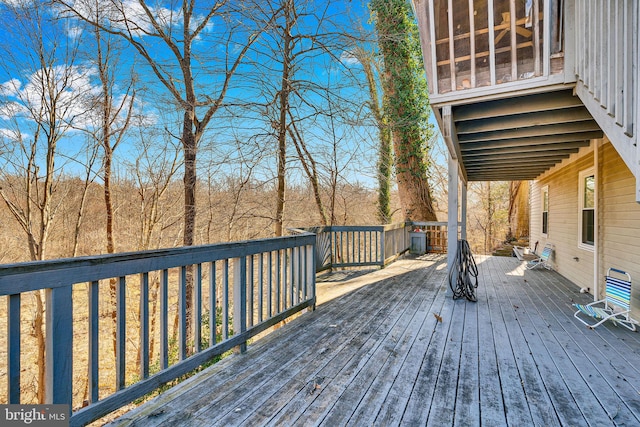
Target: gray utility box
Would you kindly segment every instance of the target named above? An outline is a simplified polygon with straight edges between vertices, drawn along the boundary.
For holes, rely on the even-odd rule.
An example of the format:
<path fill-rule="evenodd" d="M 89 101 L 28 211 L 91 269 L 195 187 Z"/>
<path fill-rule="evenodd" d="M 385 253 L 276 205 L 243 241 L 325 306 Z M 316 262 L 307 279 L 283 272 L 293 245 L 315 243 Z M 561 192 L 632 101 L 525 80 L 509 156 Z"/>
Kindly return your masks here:
<path fill-rule="evenodd" d="M 425 231 L 413 231 L 409 232 L 410 244 L 410 253 L 415 254 L 421 255 L 427 252 L 427 237 Z"/>

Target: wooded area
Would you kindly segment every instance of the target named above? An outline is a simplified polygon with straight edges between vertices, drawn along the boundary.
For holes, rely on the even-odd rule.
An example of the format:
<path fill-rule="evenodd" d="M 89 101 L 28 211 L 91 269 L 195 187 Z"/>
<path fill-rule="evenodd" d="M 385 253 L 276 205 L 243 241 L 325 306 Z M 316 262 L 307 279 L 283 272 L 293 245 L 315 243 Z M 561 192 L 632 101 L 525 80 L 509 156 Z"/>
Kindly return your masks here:
<path fill-rule="evenodd" d="M 286 234 L 286 228 L 317 225 L 368 224 L 413 219 L 397 188 L 427 190 L 437 218 L 446 216 L 446 160 L 436 136 L 413 131 L 411 158 L 400 156 L 402 120 L 389 127 L 383 104 L 390 99 L 380 80 L 386 66 L 365 3 L 277 0 L 255 1 L 184 2 L 177 8 L 138 1 L 55 1 L 51 4 L 28 0 L 17 0 L 0 5 L 0 18 L 6 35 L 0 42 L 0 244 L 0 264 L 240 240 Z M 469 237 L 476 251 L 487 252 L 506 235 L 508 216 L 508 185 L 469 187 Z M 44 360 L 44 293 L 34 292 L 31 327 L 38 360 Z M 44 401 L 42 362 L 37 364 L 30 401 Z M 398 162 L 430 164 L 416 173 L 397 169 Z M 420 116 L 428 116 L 426 97 L 419 96 Z M 402 186 L 392 183 L 400 175 L 404 176 Z M 391 135 L 396 146 L 391 154 Z"/>

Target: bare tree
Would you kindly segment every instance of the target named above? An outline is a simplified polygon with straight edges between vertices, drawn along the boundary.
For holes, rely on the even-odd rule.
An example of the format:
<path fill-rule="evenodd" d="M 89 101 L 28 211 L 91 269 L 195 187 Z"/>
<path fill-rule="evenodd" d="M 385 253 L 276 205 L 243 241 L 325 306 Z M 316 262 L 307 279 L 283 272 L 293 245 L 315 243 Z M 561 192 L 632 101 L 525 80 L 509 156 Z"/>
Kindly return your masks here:
<path fill-rule="evenodd" d="M 48 257 L 48 241 L 56 216 L 65 195 L 60 194 L 59 179 L 64 168 L 55 162 L 59 156 L 59 144 L 63 137 L 83 120 L 86 106 L 85 94 L 90 91 L 89 82 L 90 70 L 77 64 L 80 39 L 67 39 L 63 30 L 64 24 L 52 18 L 43 2 L 26 0 L 6 6 L 4 21 L 13 27 L 4 29 L 17 37 L 1 47 L 5 50 L 0 63 L 4 75 L 13 77 L 0 85 L 0 103 L 2 110 L 1 117 L 5 144 L 2 169 L 3 185 L 0 189 L 0 197 L 26 235 L 31 260 L 42 260 Z M 33 292 L 36 307 L 33 321 L 34 333 L 37 343 L 37 402 L 45 402 L 45 368 L 44 305 L 42 292 Z"/>
<path fill-rule="evenodd" d="M 379 78 L 380 73 L 380 67 L 373 52 L 369 52 L 362 46 L 355 46 L 351 53 L 358 61 L 362 66 L 366 79 L 369 96 L 370 99 L 368 103 L 377 128 L 379 141 L 378 150 L 377 176 L 378 184 L 378 219 L 383 224 L 391 223 L 391 178 L 393 166 L 392 141 L 391 129 L 384 113 L 383 102 L 381 102 Z"/>
<path fill-rule="evenodd" d="M 182 111 L 182 126 L 180 138 L 184 154 L 184 221 L 183 244 L 189 246 L 194 244 L 194 233 L 196 222 L 197 157 L 198 145 L 213 117 L 223 104 L 233 77 L 248 51 L 257 39 L 253 30 L 243 31 L 246 36 L 241 36 L 239 30 L 246 30 L 244 20 L 239 14 L 247 5 L 243 4 L 234 9 L 235 3 L 227 0 L 208 2 L 184 1 L 175 9 L 153 6 L 142 0 L 123 2 L 116 0 L 97 2 L 90 0 L 55 0 L 74 16 L 106 32 L 122 38 L 133 48 L 147 65 L 157 80 L 171 96 L 177 108 Z M 192 282 L 192 273 L 189 269 L 187 287 L 188 334 L 191 330 Z M 219 72 L 201 69 L 203 64 L 216 62 L 223 64 Z M 204 35 L 210 40 L 206 45 L 196 43 Z M 102 13 L 95 13 L 96 6 L 105 8 Z M 206 49 L 207 57 L 196 49 L 201 47 Z M 218 48 L 210 52 L 209 47 L 217 44 Z M 212 53 L 219 53 L 219 57 L 210 57 Z M 217 29 L 215 33 L 210 31 L 213 26 Z M 102 20 L 95 17 L 107 17 Z"/>
<path fill-rule="evenodd" d="M 321 3 L 311 1 L 271 0 L 263 3 L 263 21 L 272 20 L 274 25 L 264 26 L 268 29 L 259 42 L 259 60 L 266 66 L 261 70 L 269 75 L 260 74 L 259 91 L 264 100 L 264 105 L 260 105 L 262 119 L 268 123 L 267 131 L 274 142 L 276 159 L 275 235 L 282 235 L 287 197 L 287 176 L 294 166 L 300 166 L 310 185 L 321 224 L 327 224 L 331 221 L 323 191 L 322 180 L 327 171 L 321 170 L 329 164 L 319 161 L 322 143 L 333 144 L 333 138 L 336 134 L 334 123 L 336 112 L 332 111 L 338 99 L 341 104 L 355 103 L 340 94 L 337 83 L 332 85 L 331 74 L 335 72 L 332 68 L 342 67 L 339 53 L 344 51 L 348 45 L 345 25 L 330 13 L 331 2 Z M 314 70 L 323 70 L 329 77 L 324 81 Z"/>

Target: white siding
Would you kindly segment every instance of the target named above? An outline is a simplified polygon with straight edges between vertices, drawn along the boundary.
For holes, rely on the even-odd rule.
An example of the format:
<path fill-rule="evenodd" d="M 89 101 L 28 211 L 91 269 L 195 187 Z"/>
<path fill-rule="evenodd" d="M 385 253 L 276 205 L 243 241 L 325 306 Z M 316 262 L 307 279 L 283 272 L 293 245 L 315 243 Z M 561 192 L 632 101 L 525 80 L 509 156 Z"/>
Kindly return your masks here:
<path fill-rule="evenodd" d="M 579 232 L 578 227 L 578 176 L 580 171 L 593 166 L 593 152 L 583 152 L 579 157 L 533 183 L 531 193 L 531 228 L 530 243 L 532 247 L 538 241 L 540 251 L 548 241 L 555 246 L 554 266 L 557 271 L 580 287 L 589 287 L 593 293 L 594 273 L 594 253 L 578 247 Z M 598 236 L 600 248 L 599 258 L 600 270 L 598 283 L 602 289 L 604 285 L 602 277 L 609 267 L 625 270 L 631 274 L 633 285 L 632 303 L 634 317 L 640 318 L 640 204 L 635 202 L 635 178 L 611 144 L 607 142 L 599 148 L 598 155 L 599 159 L 598 206 Z M 549 193 L 549 232 L 547 238 L 542 235 L 541 204 L 541 189 L 548 185 Z"/>
<path fill-rule="evenodd" d="M 578 248 L 578 175 L 580 171 L 593 165 L 593 154 L 589 153 L 541 180 L 535 182 L 532 194 L 532 229 L 530 242 L 532 246 L 538 241 L 539 252 L 547 242 L 553 244 L 555 249 L 553 263 L 557 271 L 581 287 L 593 288 L 593 252 Z M 541 204 L 541 188 L 548 185 L 549 195 L 549 217 L 548 234 L 546 238 L 542 235 Z"/>
<path fill-rule="evenodd" d="M 600 160 L 602 167 L 601 205 L 600 228 L 602 241 L 602 263 L 603 273 L 610 267 L 614 267 L 631 273 L 633 286 L 632 297 L 633 314 L 636 319 L 640 318 L 640 204 L 635 202 L 635 178 L 611 144 L 606 144 L 600 151 Z"/>

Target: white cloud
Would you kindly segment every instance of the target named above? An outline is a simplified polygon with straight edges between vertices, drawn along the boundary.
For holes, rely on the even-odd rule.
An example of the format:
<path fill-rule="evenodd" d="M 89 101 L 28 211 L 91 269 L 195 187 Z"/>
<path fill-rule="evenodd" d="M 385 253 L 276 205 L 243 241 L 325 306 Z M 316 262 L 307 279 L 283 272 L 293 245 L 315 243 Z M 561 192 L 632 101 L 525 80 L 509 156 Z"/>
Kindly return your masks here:
<path fill-rule="evenodd" d="M 74 41 L 79 39 L 83 32 L 82 28 L 78 26 L 69 26 L 66 30 L 67 35 L 70 39 Z"/>
<path fill-rule="evenodd" d="M 96 16 L 96 10 L 99 10 L 104 21 L 108 21 L 111 25 L 120 30 L 130 31 L 133 36 L 142 37 L 147 33 L 156 33 L 152 21 L 139 1 L 135 0 L 112 1 L 108 0 L 76 0 L 69 2 L 76 12 L 82 16 L 90 20 Z M 183 22 L 183 16 L 179 9 L 171 9 L 163 7 L 154 7 L 147 4 L 147 9 L 156 21 L 162 28 L 181 26 Z"/>
<path fill-rule="evenodd" d="M 21 83 L 18 79 L 14 78 L 4 83 L 0 84 L 0 96 L 12 97 L 19 93 L 21 87 Z"/>
<path fill-rule="evenodd" d="M 351 52 L 347 51 L 343 51 L 340 56 L 340 59 L 342 63 L 349 66 L 358 65 L 360 64 L 360 62 L 355 55 Z"/>
<path fill-rule="evenodd" d="M 0 128 L 0 139 L 7 139 L 13 141 L 17 141 L 26 137 L 28 137 L 28 135 L 21 134 L 17 131 L 12 129 Z"/>

